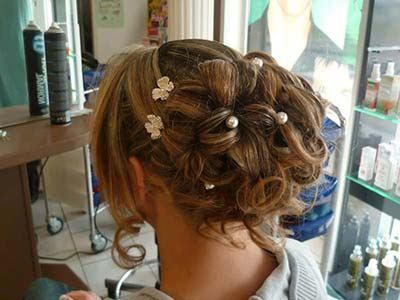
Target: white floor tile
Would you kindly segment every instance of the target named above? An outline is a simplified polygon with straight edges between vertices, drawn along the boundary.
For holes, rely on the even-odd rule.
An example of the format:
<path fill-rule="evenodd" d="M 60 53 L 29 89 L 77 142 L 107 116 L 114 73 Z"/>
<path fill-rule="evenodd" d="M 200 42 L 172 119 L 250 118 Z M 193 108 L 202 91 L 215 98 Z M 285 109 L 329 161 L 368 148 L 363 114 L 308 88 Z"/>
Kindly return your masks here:
<path fill-rule="evenodd" d="M 63 204 L 63 209 L 65 213 L 66 218 L 69 225 L 72 233 L 80 232 L 90 230 L 90 222 L 88 213 L 78 208 L 71 206 Z M 96 220 L 98 227 L 105 225 L 115 224 L 115 222 L 112 218 L 107 208 L 98 214 Z"/>
<path fill-rule="evenodd" d="M 145 260 L 149 260 L 157 258 L 157 246 L 155 243 L 155 237 L 154 232 L 146 232 L 148 233 L 143 233 L 138 235 L 138 236 L 133 237 L 136 243 L 142 245 L 146 250 L 146 255 Z"/>
<path fill-rule="evenodd" d="M 66 264 L 68 264 L 68 265 L 75 274 L 86 284 L 88 284 L 88 281 L 84 272 L 83 267 L 78 257 L 77 257 Z"/>
<path fill-rule="evenodd" d="M 32 212 L 34 228 L 46 227 L 47 223 L 46 222 L 46 214 L 45 203 L 43 198 L 39 198 L 36 202 L 32 204 Z M 60 203 L 56 202 L 49 201 L 49 214 L 52 215 L 56 216 L 65 221 L 64 215 L 60 205 Z"/>
<path fill-rule="evenodd" d="M 66 225 L 63 230 L 59 233 L 55 235 L 50 235 L 45 227 L 43 227 L 36 229 L 36 232 L 38 240 L 38 251 L 40 256 L 51 256 L 55 255 L 59 253 L 66 252 L 70 251 L 71 252 L 75 251 L 74 243 L 73 242 L 69 231 Z"/>
<path fill-rule="evenodd" d="M 75 207 L 62 204 L 62 207 L 67 221 L 70 229 L 72 233 L 86 231 L 90 229 L 89 216 L 87 213 Z"/>
<path fill-rule="evenodd" d="M 89 287 L 96 293 L 101 296 L 105 296 L 107 292 L 103 281 L 107 278 L 114 279 L 118 279 L 127 271 L 122 269 L 115 265 L 111 259 L 105 260 L 83 266 L 86 275 L 88 279 Z M 154 286 L 156 279 L 154 275 L 150 269 L 146 266 L 138 271 L 132 278 L 129 278 L 128 282 L 150 286 Z"/>
<path fill-rule="evenodd" d="M 90 231 L 83 231 L 85 232 L 72 233 L 73 239 L 77 250 L 80 251 L 86 252 L 91 254 L 79 254 L 80 259 L 83 265 L 107 259 L 111 257 L 111 250 L 109 249 L 99 253 L 95 254 L 91 251 Z M 108 248 L 112 245 L 109 242 L 107 246 Z"/>
<path fill-rule="evenodd" d="M 153 232 L 154 232 L 154 229 L 149 223 L 145 222 L 144 224 L 140 226 L 140 234 L 144 233 Z"/>

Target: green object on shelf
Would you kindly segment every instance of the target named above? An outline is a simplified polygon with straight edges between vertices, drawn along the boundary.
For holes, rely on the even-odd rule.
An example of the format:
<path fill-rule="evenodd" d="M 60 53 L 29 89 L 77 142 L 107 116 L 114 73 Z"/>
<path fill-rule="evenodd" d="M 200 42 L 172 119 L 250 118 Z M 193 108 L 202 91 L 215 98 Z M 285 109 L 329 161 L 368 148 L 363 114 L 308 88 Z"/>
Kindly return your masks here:
<path fill-rule="evenodd" d="M 332 298 L 334 299 L 343 300 L 345 299 L 339 295 L 330 285 L 327 285 L 327 292 L 330 297 L 332 297 L 329 299 L 333 299 Z"/>
<path fill-rule="evenodd" d="M 345 177 L 353 182 L 358 184 L 379 195 L 397 204 L 398 205 L 400 205 L 400 198 L 396 197 L 395 196 L 376 187 L 366 182 L 356 178 L 350 175 L 348 175 Z"/>
<path fill-rule="evenodd" d="M 354 109 L 359 112 L 363 114 L 364 114 L 377 118 L 387 121 L 389 121 L 395 124 L 400 124 L 400 119 L 395 116 L 391 116 L 385 115 L 381 113 L 374 111 L 358 106 L 357 105 Z"/>

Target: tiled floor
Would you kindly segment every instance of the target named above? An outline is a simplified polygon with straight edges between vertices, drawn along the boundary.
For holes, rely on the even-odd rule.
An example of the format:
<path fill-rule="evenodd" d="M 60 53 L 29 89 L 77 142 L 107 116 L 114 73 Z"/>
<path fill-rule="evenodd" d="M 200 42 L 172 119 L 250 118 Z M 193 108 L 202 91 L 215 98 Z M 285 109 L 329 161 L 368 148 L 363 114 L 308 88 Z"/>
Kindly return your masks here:
<path fill-rule="evenodd" d="M 46 230 L 44 200 L 38 200 L 32 207 L 35 228 L 38 238 L 38 247 L 39 255 L 43 256 L 59 258 L 64 258 L 78 251 L 85 252 L 89 254 L 79 254 L 65 261 L 71 268 L 93 291 L 102 296 L 106 296 L 107 292 L 104 283 L 105 278 L 117 279 L 126 271 L 116 266 L 112 260 L 110 249 L 95 255 L 91 253 L 91 248 L 88 215 L 78 209 L 50 201 L 50 213 L 57 216 L 65 221 L 63 231 L 58 234 L 51 236 Z M 145 225 L 141 230 L 139 235 L 131 239 L 131 241 L 143 245 L 147 252 L 146 259 L 151 259 L 156 258 L 157 250 L 154 241 L 154 232 L 150 225 Z M 154 286 L 157 274 L 157 266 L 146 266 L 138 271 L 129 281 L 149 286 Z M 97 220 L 98 226 L 104 235 L 112 239 L 115 229 L 115 225 L 107 210 L 99 214 Z M 321 262 L 323 238 L 317 238 L 306 242 L 319 264 Z M 49 259 L 45 262 L 51 262 Z"/>
<path fill-rule="evenodd" d="M 95 255 L 91 253 L 90 231 L 88 215 L 78 209 L 57 203 L 50 202 L 50 213 L 64 220 L 64 229 L 59 233 L 52 236 L 47 232 L 45 218 L 44 200 L 39 200 L 32 205 L 33 216 L 35 229 L 38 237 L 38 253 L 42 257 L 64 258 L 78 251 L 87 253 L 74 256 L 62 263 L 66 263 L 93 291 L 102 296 L 106 296 L 107 292 L 104 283 L 105 278 L 118 279 L 126 270 L 120 268 L 112 261 L 110 249 Z M 157 253 L 154 241 L 154 232 L 151 226 L 147 225 L 142 228 L 140 235 L 131 239 L 132 243 L 140 243 L 145 247 L 148 253 L 146 259 L 156 258 Z M 133 282 L 154 287 L 156 280 L 156 267 L 150 267 L 146 266 L 138 271 L 128 282 Z M 99 227 L 103 234 L 112 239 L 115 229 L 115 225 L 107 210 L 99 214 L 97 221 Z M 50 260 L 44 260 L 47 262 L 54 262 Z"/>

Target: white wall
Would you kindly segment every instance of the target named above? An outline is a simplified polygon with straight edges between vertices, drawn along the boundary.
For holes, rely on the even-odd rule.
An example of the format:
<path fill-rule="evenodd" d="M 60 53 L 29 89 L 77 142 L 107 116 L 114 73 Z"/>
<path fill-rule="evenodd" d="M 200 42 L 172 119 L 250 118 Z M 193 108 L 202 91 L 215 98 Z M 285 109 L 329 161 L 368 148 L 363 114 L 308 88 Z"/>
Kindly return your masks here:
<path fill-rule="evenodd" d="M 101 63 L 106 63 L 111 56 L 122 48 L 131 44 L 141 44 L 144 38 L 147 34 L 147 0 L 123 0 L 124 18 L 124 26 L 120 28 L 105 28 L 97 27 L 95 12 L 95 0 L 92 0 L 92 11 L 94 48 L 95 56 Z"/>

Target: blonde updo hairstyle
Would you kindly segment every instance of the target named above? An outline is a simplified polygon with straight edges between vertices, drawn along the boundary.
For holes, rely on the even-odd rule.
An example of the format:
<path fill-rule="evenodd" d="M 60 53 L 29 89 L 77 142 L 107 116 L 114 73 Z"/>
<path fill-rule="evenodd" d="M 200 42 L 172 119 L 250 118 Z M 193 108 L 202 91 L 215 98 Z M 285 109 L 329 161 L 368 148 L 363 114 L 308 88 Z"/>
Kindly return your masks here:
<path fill-rule="evenodd" d="M 298 215 L 302 213 L 302 205 L 296 198 L 302 188 L 314 182 L 319 176 L 327 150 L 321 135 L 321 127 L 326 107 L 305 80 L 281 67 L 267 53 L 253 52 L 244 56 L 221 43 L 203 40 L 181 40 L 167 43 L 158 48 L 141 48 L 120 54 L 111 60 L 99 89 L 93 123 L 92 143 L 95 171 L 100 183 L 101 192 L 108 204 L 118 227 L 115 238 L 114 249 L 119 254 L 117 263 L 125 267 L 131 267 L 141 262 L 146 251 L 141 245 L 128 245 L 120 242 L 126 234 L 137 233 L 135 225 L 140 215 L 137 207 L 136 192 L 132 185 L 132 168 L 128 160 L 133 155 L 146 165 L 146 185 L 161 190 L 170 196 L 177 210 L 202 234 L 238 246 L 231 233 L 230 224 L 240 224 L 247 229 L 253 241 L 269 251 L 280 251 L 275 239 L 260 230 L 260 225 L 265 224 L 274 236 L 283 237 L 288 233 L 280 224 L 281 217 L 287 215 Z M 163 76 L 168 76 L 175 86 L 166 101 L 155 101 L 152 97 L 152 90 L 157 87 L 157 80 Z M 164 125 L 160 139 L 152 140 L 144 125 L 149 114 L 160 116 Z M 240 124 L 232 130 L 226 126 L 226 118 L 236 116 Z M 286 112 L 289 121 L 282 125 L 278 112 Z M 127 254 L 131 246 L 140 249 L 140 255 Z M 262 60 L 262 67 L 252 60 L 256 57 Z M 205 183 L 214 185 L 214 189 L 205 189 Z"/>

